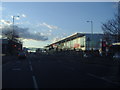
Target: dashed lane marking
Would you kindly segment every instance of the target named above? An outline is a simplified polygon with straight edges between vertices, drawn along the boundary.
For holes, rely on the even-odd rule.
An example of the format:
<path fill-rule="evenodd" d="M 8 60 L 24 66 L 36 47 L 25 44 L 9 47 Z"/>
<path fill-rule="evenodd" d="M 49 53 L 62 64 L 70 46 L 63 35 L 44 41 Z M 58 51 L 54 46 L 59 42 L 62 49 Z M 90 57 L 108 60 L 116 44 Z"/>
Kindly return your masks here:
<path fill-rule="evenodd" d="M 31 61 L 29 59 L 29 63 L 31 66 Z"/>
<path fill-rule="evenodd" d="M 33 71 L 31 64 L 30 66 L 30 70 Z"/>
<path fill-rule="evenodd" d="M 12 70 L 18 71 L 22 69 L 20 68 L 13 68 Z"/>
<path fill-rule="evenodd" d="M 38 90 L 38 87 L 35 76 L 32 76 L 33 80 L 34 86 L 35 89 Z"/>

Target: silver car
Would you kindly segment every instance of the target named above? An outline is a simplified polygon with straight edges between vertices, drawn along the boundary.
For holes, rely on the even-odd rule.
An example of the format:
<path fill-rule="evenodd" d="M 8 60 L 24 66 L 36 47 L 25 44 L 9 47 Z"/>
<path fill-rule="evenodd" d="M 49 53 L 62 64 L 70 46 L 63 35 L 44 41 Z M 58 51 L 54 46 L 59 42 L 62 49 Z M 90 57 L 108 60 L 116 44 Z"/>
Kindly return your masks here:
<path fill-rule="evenodd" d="M 93 56 L 91 54 L 85 53 L 83 55 L 84 58 L 91 58 Z"/>
<path fill-rule="evenodd" d="M 113 57 L 114 60 L 120 60 L 120 52 L 118 52 L 114 54 Z"/>

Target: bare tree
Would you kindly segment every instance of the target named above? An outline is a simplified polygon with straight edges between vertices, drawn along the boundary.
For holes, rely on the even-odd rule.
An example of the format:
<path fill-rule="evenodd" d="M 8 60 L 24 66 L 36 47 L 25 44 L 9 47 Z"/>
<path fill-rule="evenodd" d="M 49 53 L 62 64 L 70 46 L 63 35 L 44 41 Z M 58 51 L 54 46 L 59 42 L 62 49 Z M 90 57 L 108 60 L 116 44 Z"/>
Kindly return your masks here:
<path fill-rule="evenodd" d="M 2 38 L 7 38 L 9 40 L 19 42 L 20 41 L 19 38 L 20 38 L 17 32 L 16 33 L 15 29 L 13 33 L 12 26 L 4 28 L 2 30 Z"/>
<path fill-rule="evenodd" d="M 114 15 L 114 19 L 109 20 L 106 22 L 102 24 L 102 29 L 104 33 L 104 38 L 108 43 L 109 41 L 109 43 L 113 41 L 118 42 L 120 42 L 120 14 L 119 16 L 120 12 L 120 7 L 118 10 L 118 14 L 116 14 Z"/>
<path fill-rule="evenodd" d="M 8 42 L 7 47 L 7 53 L 11 54 L 12 55 L 16 55 L 18 52 L 20 50 L 22 49 L 22 41 L 20 39 L 19 35 L 14 29 L 14 32 L 12 26 L 6 27 L 8 26 L 4 26 L 4 28 L 2 28 L 2 36 L 3 40 L 5 38 L 7 38 Z M 19 50 L 18 50 L 18 49 L 19 49 Z"/>

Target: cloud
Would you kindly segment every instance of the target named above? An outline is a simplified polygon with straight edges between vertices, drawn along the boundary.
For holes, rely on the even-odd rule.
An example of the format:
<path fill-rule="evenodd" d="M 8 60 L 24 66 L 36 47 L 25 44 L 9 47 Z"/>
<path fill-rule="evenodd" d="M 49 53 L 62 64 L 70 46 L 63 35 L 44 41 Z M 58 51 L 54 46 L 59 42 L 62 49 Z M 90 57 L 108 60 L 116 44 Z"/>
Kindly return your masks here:
<path fill-rule="evenodd" d="M 1 23 L 5 25 L 11 25 L 12 23 L 10 21 L 0 20 Z"/>
<path fill-rule="evenodd" d="M 26 15 L 24 14 L 20 15 L 25 18 L 26 18 Z"/>
<path fill-rule="evenodd" d="M 40 25 L 40 26 L 44 26 L 50 29 L 58 29 L 58 27 L 53 25 L 50 25 L 44 22 L 41 24 Z"/>
<path fill-rule="evenodd" d="M 0 11 L 4 10 L 3 9 L 0 5 Z"/>
<path fill-rule="evenodd" d="M 51 36 L 51 33 L 49 32 L 44 33 L 40 32 L 34 32 L 42 36 Z"/>
<path fill-rule="evenodd" d="M 5 6 L 4 8 L 0 3 L 0 11 L 3 12 L 1 11 L 5 10 Z"/>
<path fill-rule="evenodd" d="M 53 38 L 52 42 L 54 43 L 55 42 L 59 41 L 61 38 L 60 37 L 57 37 Z"/>
<path fill-rule="evenodd" d="M 49 32 L 52 32 L 52 30 L 49 30 Z"/>
<path fill-rule="evenodd" d="M 2 29 L 2 25 L 0 25 L 0 29 Z"/>
<path fill-rule="evenodd" d="M 18 22 L 14 24 L 19 25 L 25 24 L 21 22 Z"/>
<path fill-rule="evenodd" d="M 16 26 L 15 25 L 14 30 L 15 34 L 19 36 L 20 38 L 27 39 L 35 40 L 40 41 L 44 41 L 48 40 L 48 37 L 40 34 L 38 33 L 31 33 L 29 32 L 29 28 L 23 28 Z M 3 27 L 2 30 L 3 35 L 4 34 L 9 31 L 12 31 L 13 30 L 12 26 L 8 26 L 10 27 Z"/>
<path fill-rule="evenodd" d="M 16 20 L 20 20 L 20 18 L 18 17 L 16 17 Z"/>
<path fill-rule="evenodd" d="M 53 38 L 52 41 L 53 43 L 58 41 L 68 36 L 67 35 L 66 33 L 62 33 L 60 36 L 60 34 Z"/>

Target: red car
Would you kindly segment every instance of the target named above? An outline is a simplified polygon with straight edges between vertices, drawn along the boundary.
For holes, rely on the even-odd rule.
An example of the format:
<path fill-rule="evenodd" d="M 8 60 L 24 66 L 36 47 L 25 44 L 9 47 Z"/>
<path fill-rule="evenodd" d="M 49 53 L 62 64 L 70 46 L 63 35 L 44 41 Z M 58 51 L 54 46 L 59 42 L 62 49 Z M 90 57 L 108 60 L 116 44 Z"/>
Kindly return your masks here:
<path fill-rule="evenodd" d="M 26 53 L 25 52 L 21 52 L 18 54 L 18 58 L 21 59 L 25 59 L 26 57 Z"/>

